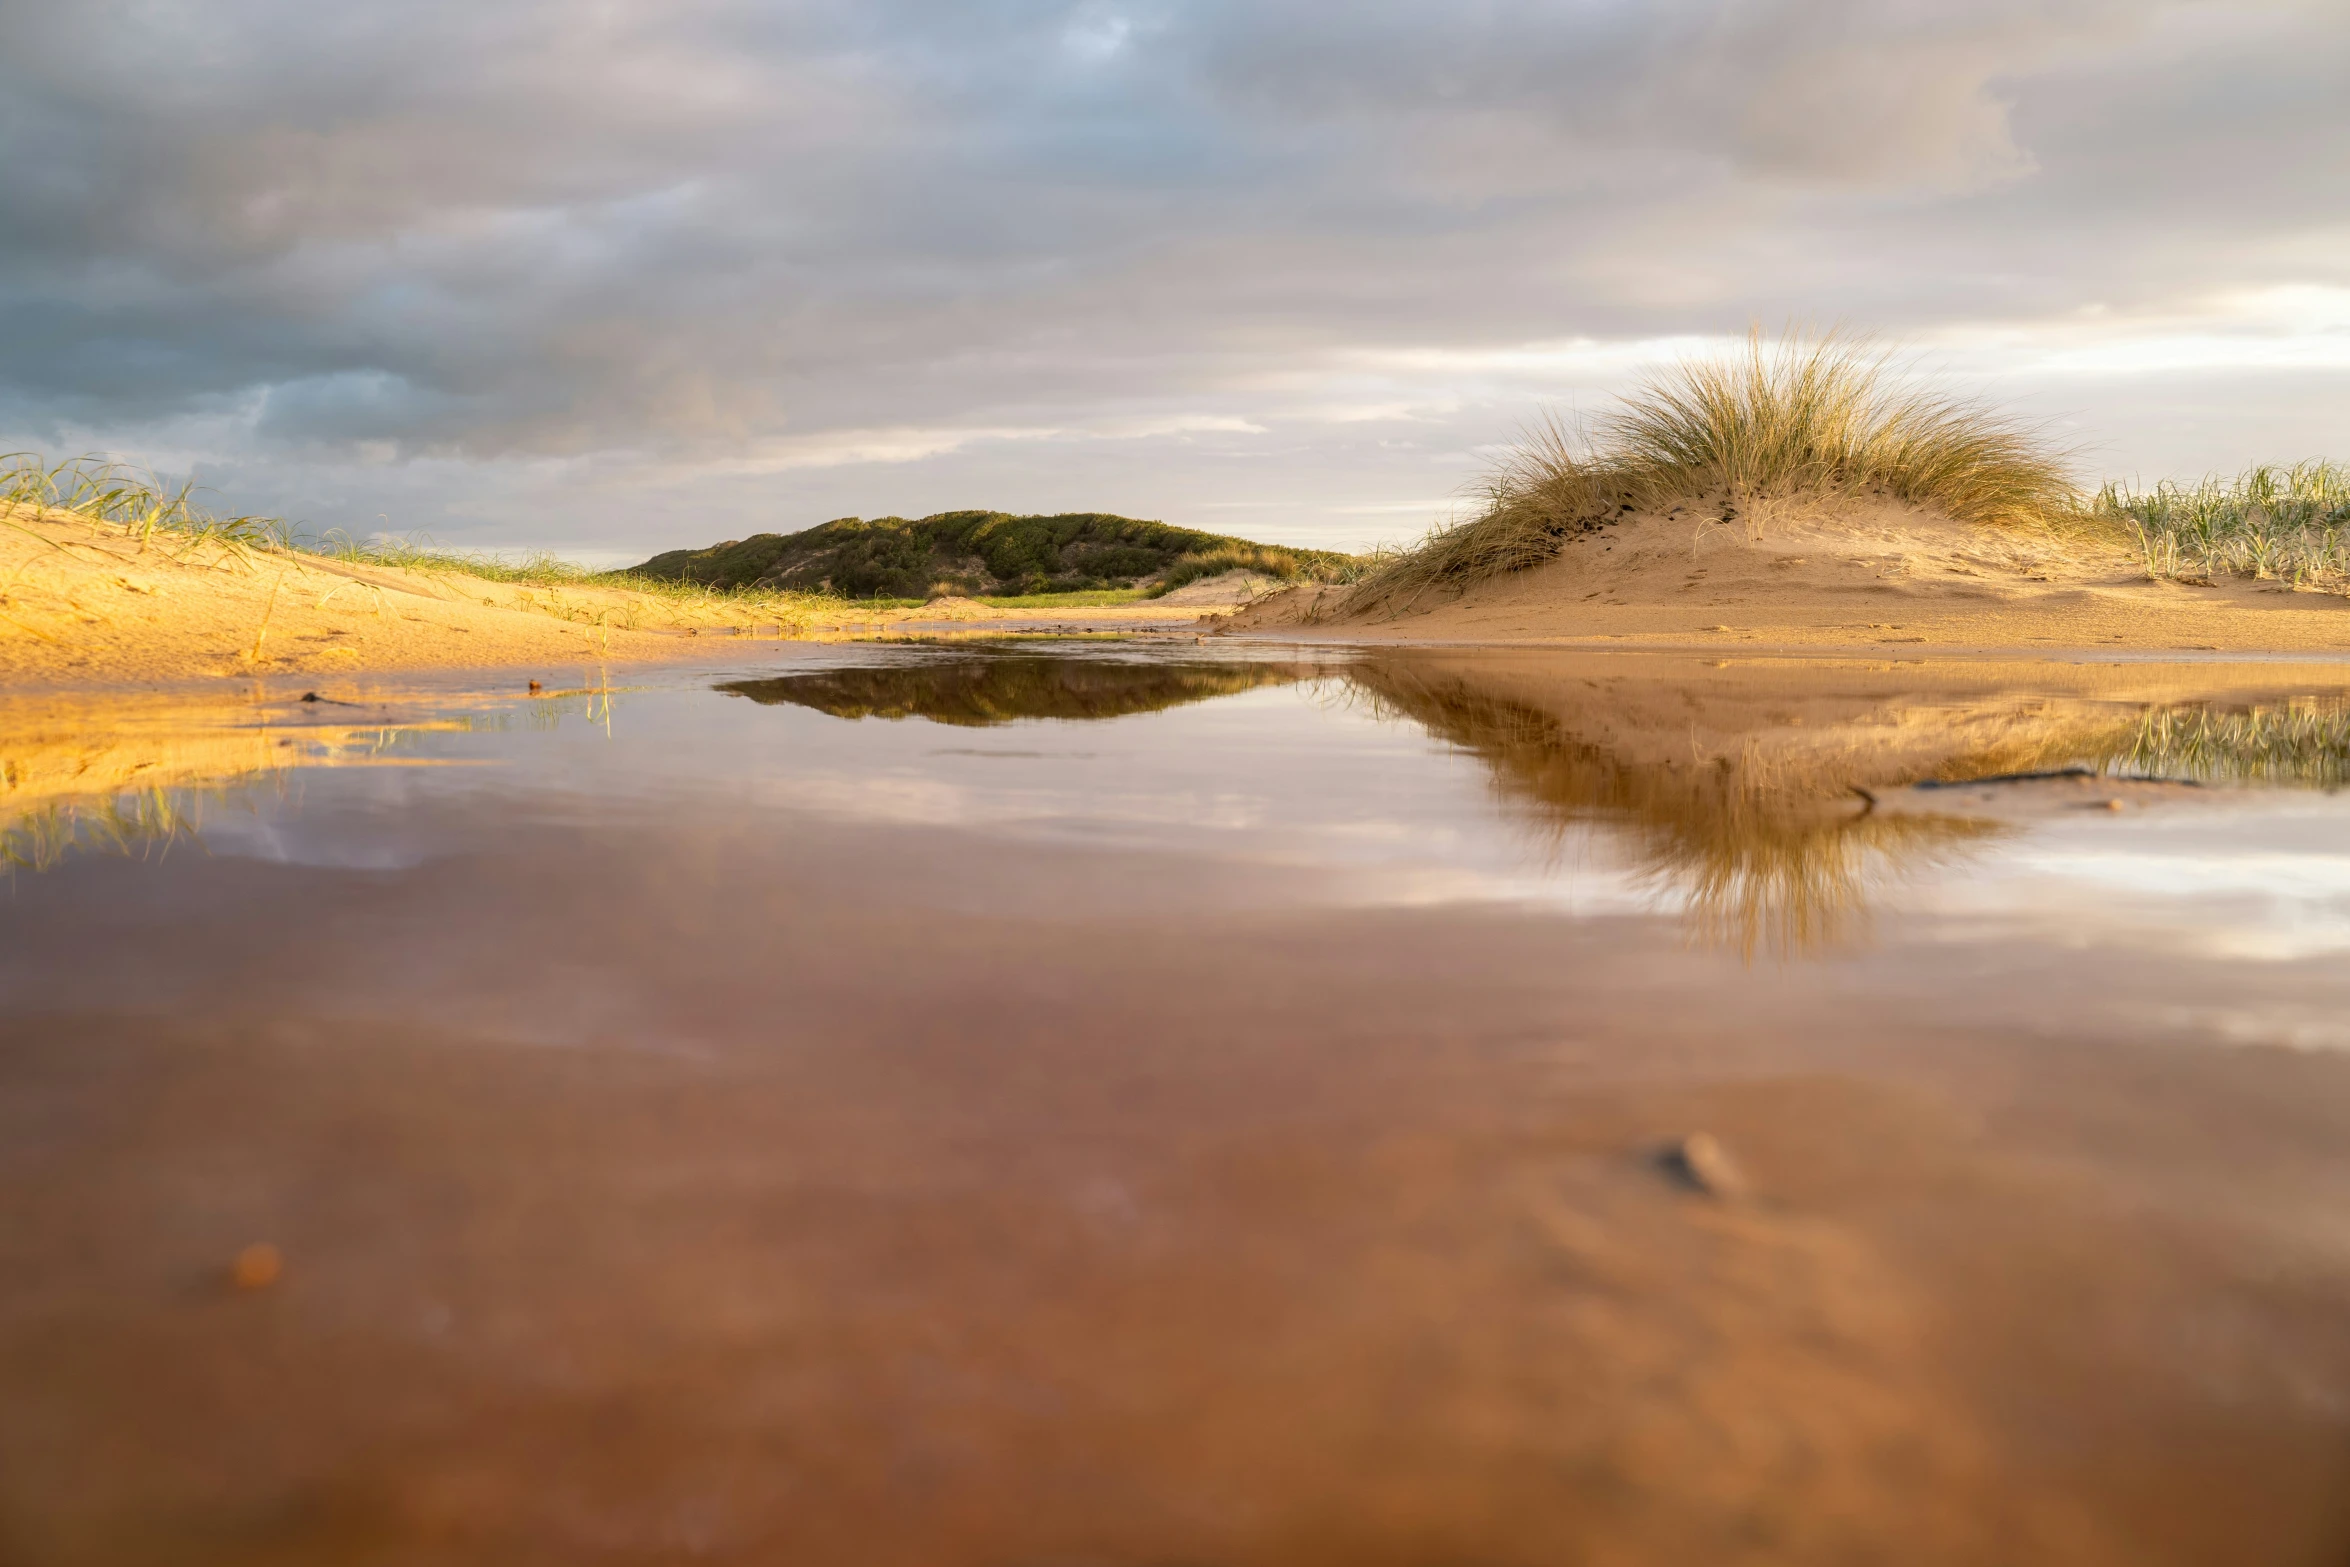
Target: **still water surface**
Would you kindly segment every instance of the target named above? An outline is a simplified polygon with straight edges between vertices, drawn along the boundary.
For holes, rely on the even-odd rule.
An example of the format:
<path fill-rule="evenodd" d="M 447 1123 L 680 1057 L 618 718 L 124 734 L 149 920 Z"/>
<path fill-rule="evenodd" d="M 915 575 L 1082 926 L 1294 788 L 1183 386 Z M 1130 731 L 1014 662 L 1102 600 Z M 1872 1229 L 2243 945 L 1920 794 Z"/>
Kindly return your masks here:
<path fill-rule="evenodd" d="M 1100 644 L 756 649 L 735 666 L 525 697 L 445 688 L 0 708 L 14 871 L 0 910 L 0 1561 L 764 1562 L 993 1563 L 2341 1562 L 2350 1545 L 2350 893 L 2350 671 L 2316 666 L 1883 663 L 1447 652 L 1353 654 Z M 236 1288 L 229 1259 L 263 1241 L 284 1260 L 265 1287 Z M 1709 1182 L 1670 1156 L 1694 1132 L 1724 1150 Z"/>

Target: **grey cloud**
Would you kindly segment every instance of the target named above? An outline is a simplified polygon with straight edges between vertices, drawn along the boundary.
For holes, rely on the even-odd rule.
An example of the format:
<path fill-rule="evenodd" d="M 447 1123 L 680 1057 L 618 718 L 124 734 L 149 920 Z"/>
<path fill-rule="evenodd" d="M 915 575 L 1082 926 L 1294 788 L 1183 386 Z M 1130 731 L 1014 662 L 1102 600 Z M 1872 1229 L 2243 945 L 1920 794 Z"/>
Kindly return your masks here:
<path fill-rule="evenodd" d="M 1459 409 L 1519 387 L 1373 385 L 1349 368 L 1364 352 L 1738 330 L 1750 319 L 1849 320 L 1903 334 L 2191 311 L 2216 293 L 2279 283 L 2350 288 L 2337 213 L 2350 209 L 2350 23 L 2333 4 L 2204 6 L 2109 0 L 1657 0 L 1194 0 L 807 0 L 775 5 L 696 0 L 417 0 L 396 7 L 251 0 L 112 1 L 1 12 L 0 420 L 29 434 L 194 440 L 193 454 L 258 486 L 272 467 L 339 493 L 391 481 L 337 452 L 490 463 L 631 453 L 644 462 L 708 462 L 844 431 L 1166 429 L 1209 415 L 1274 431 L 1233 454 L 1315 441 L 1313 463 L 1343 465 L 1339 436 L 1298 434 L 1335 398 L 1434 400 Z M 1049 448 L 979 442 L 964 471 L 999 476 Z M 1198 445 L 1133 460 L 1153 485 Z M 1100 470 L 1103 446 L 1049 457 Z"/>

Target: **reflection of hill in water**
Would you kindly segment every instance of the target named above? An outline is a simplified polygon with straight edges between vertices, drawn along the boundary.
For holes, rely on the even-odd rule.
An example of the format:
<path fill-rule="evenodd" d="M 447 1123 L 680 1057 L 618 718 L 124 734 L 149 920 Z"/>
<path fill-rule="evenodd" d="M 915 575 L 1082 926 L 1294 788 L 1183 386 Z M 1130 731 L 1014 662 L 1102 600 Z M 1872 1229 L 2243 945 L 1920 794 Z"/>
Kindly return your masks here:
<path fill-rule="evenodd" d="M 819 671 L 723 684 L 716 688 L 764 704 L 795 704 L 845 719 L 918 717 L 942 724 L 982 727 L 1029 719 L 1098 720 L 1170 708 L 1308 678 L 1314 671 L 1297 665 L 1124 660 L 1027 653 L 973 653 L 956 657 Z"/>
<path fill-rule="evenodd" d="M 1612 824 L 1628 834 L 1635 860 L 1684 897 L 1697 934 L 1743 950 L 1809 951 L 1850 935 L 1883 885 L 2006 830 L 1977 816 L 1869 810 L 1866 796 L 1928 779 L 1973 778 L 2081 764 L 2129 776 L 2333 786 L 2350 776 L 2350 706 L 2340 696 L 2264 702 L 2181 699 L 2177 673 L 2049 676 L 2060 689 L 2017 689 L 1981 672 L 1904 673 L 1823 665 L 1717 674 L 1693 662 L 1612 665 L 1442 656 L 1373 659 L 1348 670 L 1348 680 L 1381 707 L 1480 757 L 1502 793 L 1554 832 L 1584 820 Z"/>

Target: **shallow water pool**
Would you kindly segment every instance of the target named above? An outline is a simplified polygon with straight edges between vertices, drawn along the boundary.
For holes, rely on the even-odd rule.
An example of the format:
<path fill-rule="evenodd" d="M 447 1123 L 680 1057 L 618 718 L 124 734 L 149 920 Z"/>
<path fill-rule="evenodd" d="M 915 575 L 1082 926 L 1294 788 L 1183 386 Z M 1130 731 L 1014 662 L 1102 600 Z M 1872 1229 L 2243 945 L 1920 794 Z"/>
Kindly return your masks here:
<path fill-rule="evenodd" d="M 513 692 L 459 684 L 0 702 L 9 878 L 0 917 L 0 1561 L 91 1562 L 1543 1563 L 2340 1562 L 2350 1546 L 2350 796 L 2350 669 L 2325 665 L 1870 662 L 1087 642 L 751 647 L 732 664 Z"/>

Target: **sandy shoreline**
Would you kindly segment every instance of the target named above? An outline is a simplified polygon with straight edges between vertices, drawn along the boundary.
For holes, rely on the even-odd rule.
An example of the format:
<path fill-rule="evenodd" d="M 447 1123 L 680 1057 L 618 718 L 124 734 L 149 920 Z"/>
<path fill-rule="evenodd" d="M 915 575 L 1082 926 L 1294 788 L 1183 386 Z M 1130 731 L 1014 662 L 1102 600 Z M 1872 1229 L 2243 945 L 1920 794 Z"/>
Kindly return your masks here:
<path fill-rule="evenodd" d="M 717 596 L 699 601 L 608 587 L 533 586 L 206 544 L 145 543 L 68 515 L 17 513 L 0 538 L 0 684 L 11 688 L 146 687 L 258 677 L 318 678 L 496 672 L 553 683 L 586 669 L 698 662 L 731 641 L 1011 633 L 1196 632 L 1336 645 L 1535 646 L 1561 649 L 1960 658 L 2350 657 L 2350 598 L 2259 580 L 2151 581 L 2110 541 L 2014 540 L 1921 514 L 1781 518 L 1746 535 L 1677 517 L 1639 518 L 1571 545 L 1550 565 L 1375 613 L 1333 614 L 1343 589 L 1307 586 L 1240 605 L 1191 588 L 1166 600 L 1062 610 L 1011 609 L 952 599 L 910 609 L 749 605 Z"/>
<path fill-rule="evenodd" d="M 1549 565 L 1369 613 L 1336 613 L 1343 589 L 1307 586 L 1238 604 L 1250 588 L 1198 585 L 1164 600 L 1071 609 L 1012 609 L 957 599 L 891 609 L 677 597 L 601 586 L 534 586 L 201 543 L 141 541 L 65 514 L 18 512 L 0 532 L 0 684 L 17 689 L 160 685 L 236 678 L 419 675 L 483 670 L 570 681 L 581 668 L 687 663 L 712 656 L 714 640 L 1145 631 L 1232 634 L 1323 644 L 1478 646 L 1910 657 L 2350 656 L 2350 597 L 2269 580 L 2150 581 L 2125 550 L 2101 539 L 2016 539 L 1915 512 L 1779 517 L 1746 533 L 1676 516 L 1638 518 L 1571 544 Z"/>

